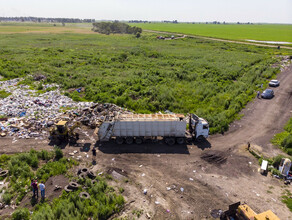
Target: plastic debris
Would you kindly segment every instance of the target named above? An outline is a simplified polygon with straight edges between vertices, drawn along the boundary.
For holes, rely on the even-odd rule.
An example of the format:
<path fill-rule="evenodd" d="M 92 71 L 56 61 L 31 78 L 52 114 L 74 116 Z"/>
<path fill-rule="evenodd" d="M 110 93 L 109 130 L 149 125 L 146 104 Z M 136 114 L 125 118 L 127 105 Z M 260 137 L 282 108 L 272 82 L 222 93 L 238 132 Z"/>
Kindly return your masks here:
<path fill-rule="evenodd" d="M 0 99 L 0 137 L 9 136 L 26 139 L 40 137 L 43 139 L 48 136 L 48 127 L 51 127 L 56 122 L 60 120 L 79 121 L 88 126 L 95 128 L 99 126 L 105 117 L 105 115 L 116 115 L 117 113 L 132 114 L 131 112 L 126 109 L 117 106 L 113 104 L 102 104 L 90 102 L 76 102 L 66 96 L 62 95 L 62 91 L 57 84 L 51 84 L 43 85 L 45 92 L 40 94 L 37 90 L 32 90 L 29 86 L 18 84 L 22 79 L 20 78 L 4 81 L 0 81 L 0 89 L 12 94 L 3 99 Z M 83 92 L 84 88 L 79 88 L 80 92 Z"/>

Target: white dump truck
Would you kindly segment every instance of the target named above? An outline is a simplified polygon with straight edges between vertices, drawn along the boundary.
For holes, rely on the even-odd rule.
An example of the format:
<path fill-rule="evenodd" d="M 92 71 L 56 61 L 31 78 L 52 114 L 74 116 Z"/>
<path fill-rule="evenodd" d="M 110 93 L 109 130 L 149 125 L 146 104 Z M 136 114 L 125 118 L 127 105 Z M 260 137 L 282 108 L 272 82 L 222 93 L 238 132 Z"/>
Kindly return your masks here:
<path fill-rule="evenodd" d="M 181 114 L 119 114 L 115 116 L 106 116 L 98 131 L 99 141 L 108 141 L 114 138 L 117 144 L 131 144 L 135 142 L 137 144 L 142 144 L 145 139 L 152 139 L 163 138 L 167 144 L 172 145 L 176 143 L 180 144 L 184 144 L 187 138 L 193 138 L 200 141 L 209 136 L 209 126 L 207 121 L 202 118 L 200 118 L 194 114 L 190 114 L 186 117 Z M 188 129 L 186 128 L 188 123 Z"/>

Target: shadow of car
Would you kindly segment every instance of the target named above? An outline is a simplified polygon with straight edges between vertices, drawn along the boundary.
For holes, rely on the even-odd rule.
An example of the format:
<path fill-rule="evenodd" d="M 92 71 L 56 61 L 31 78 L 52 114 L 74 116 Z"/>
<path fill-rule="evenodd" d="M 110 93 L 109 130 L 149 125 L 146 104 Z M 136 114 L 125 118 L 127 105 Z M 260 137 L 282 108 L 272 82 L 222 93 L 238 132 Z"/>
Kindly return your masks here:
<path fill-rule="evenodd" d="M 268 89 L 264 90 L 264 91 L 261 95 L 262 98 L 266 99 L 270 99 L 274 97 L 274 91 L 271 89 Z"/>
<path fill-rule="evenodd" d="M 281 83 L 277 80 L 272 80 L 269 82 L 269 86 L 274 87 L 278 87 L 280 84 Z"/>

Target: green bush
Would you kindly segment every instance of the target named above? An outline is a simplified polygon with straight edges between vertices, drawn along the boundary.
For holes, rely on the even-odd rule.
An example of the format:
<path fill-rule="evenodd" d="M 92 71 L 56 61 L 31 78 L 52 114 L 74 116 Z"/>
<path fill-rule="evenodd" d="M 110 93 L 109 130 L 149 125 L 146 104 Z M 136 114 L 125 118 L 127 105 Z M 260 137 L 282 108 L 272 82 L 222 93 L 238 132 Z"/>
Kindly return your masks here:
<path fill-rule="evenodd" d="M 38 158 L 43 160 L 47 161 L 53 158 L 55 154 L 55 152 L 49 152 L 45 150 L 40 150 L 42 151 L 38 151 L 37 154 Z"/>
<path fill-rule="evenodd" d="M 20 208 L 13 212 L 12 217 L 13 220 L 29 220 L 30 218 L 30 213 L 28 209 L 26 208 Z"/>
<path fill-rule="evenodd" d="M 280 164 L 282 159 L 286 157 L 283 155 L 277 155 L 277 156 L 273 158 L 273 160 L 272 165 L 276 168 L 278 168 Z"/>
<path fill-rule="evenodd" d="M 12 195 L 8 192 L 7 191 L 3 194 L 2 198 L 4 203 L 8 205 L 10 205 L 11 199 L 12 199 Z"/>
<path fill-rule="evenodd" d="M 292 133 L 290 134 L 286 137 L 284 139 L 281 144 L 283 147 L 287 149 L 288 148 L 292 148 Z"/>
<path fill-rule="evenodd" d="M 281 176 L 281 172 L 278 170 L 274 168 L 274 169 L 271 170 L 271 172 L 274 176 L 275 175 Z"/>
<path fill-rule="evenodd" d="M 292 118 L 290 118 L 290 119 L 286 125 L 285 124 L 284 130 L 286 131 L 276 134 L 274 137 L 271 141 L 271 142 L 279 147 L 288 154 L 292 156 Z"/>
<path fill-rule="evenodd" d="M 55 159 L 57 160 L 61 160 L 59 159 L 63 158 L 63 153 L 61 149 L 57 147 L 55 147 Z"/>

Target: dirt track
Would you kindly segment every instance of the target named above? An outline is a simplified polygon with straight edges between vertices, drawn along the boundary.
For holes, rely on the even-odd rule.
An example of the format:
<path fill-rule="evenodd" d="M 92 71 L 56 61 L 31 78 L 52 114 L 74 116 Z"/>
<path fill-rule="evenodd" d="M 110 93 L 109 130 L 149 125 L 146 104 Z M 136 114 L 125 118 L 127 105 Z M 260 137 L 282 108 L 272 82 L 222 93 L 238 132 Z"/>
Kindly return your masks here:
<path fill-rule="evenodd" d="M 230 131 L 222 135 L 213 135 L 205 143 L 181 146 L 168 146 L 160 142 L 156 143 L 146 143 L 141 146 L 133 145 L 118 146 L 112 143 L 106 143 L 98 146 L 97 163 L 93 168 L 97 170 L 105 170 L 116 168 L 124 170 L 127 174 L 128 183 L 120 181 L 125 190 L 124 195 L 128 202 L 125 209 L 125 215 L 135 208 L 145 210 L 141 219 L 145 219 L 145 213 L 149 213 L 154 219 L 203 219 L 210 218 L 210 212 L 214 209 L 226 209 L 230 203 L 239 201 L 246 202 L 257 212 L 261 212 L 271 209 L 282 219 L 291 219 L 291 213 L 281 201 L 281 193 L 285 188 L 283 182 L 268 176 L 263 176 L 258 173 L 259 166 L 257 160 L 250 155 L 245 149 L 245 145 L 249 140 L 252 145 L 259 145 L 264 153 L 272 157 L 281 152 L 269 143 L 274 134 L 281 131 L 291 115 L 292 107 L 292 64 L 287 70 L 279 74 L 278 78 L 281 82 L 281 86 L 274 89 L 275 97 L 271 100 L 256 99 L 247 105 L 243 112 L 242 119 L 231 124 Z M 21 139 L 16 142 L 12 143 L 12 138 L 1 138 L 0 147 L 0 153 L 9 153 L 27 151 L 32 147 L 36 149 L 52 149 L 46 140 L 25 140 Z M 68 146 L 63 150 L 67 153 L 80 148 L 80 153 L 83 157 L 85 162 L 91 161 L 90 149 L 96 144 L 92 137 L 92 130 L 86 136 L 81 130 L 81 139 L 78 146 Z M 85 151 L 89 151 L 89 158 L 85 157 Z M 147 195 L 143 194 L 143 189 L 147 189 Z M 118 184 L 113 180 L 111 184 Z"/>

